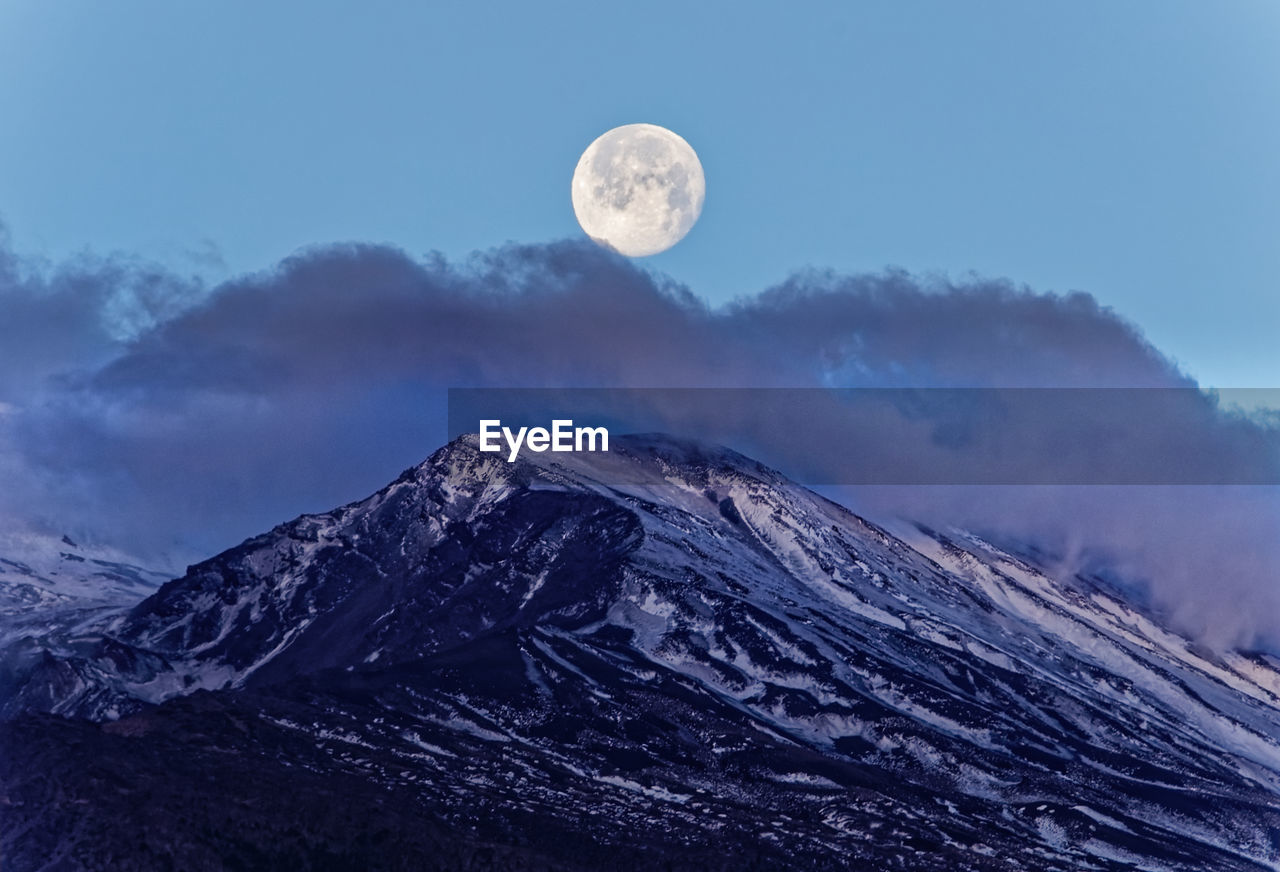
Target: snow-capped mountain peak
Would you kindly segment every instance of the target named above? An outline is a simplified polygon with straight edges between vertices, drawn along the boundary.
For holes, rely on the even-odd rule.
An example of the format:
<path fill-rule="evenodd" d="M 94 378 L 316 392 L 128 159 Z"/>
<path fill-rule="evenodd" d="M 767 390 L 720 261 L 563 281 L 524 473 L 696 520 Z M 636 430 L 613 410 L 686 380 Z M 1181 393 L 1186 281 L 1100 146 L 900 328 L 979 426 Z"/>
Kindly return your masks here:
<path fill-rule="evenodd" d="M 526 814 L 558 827 L 594 814 L 593 839 L 688 841 L 718 833 L 728 852 L 758 851 L 763 828 L 780 855 L 828 866 L 832 857 L 921 868 L 1266 868 L 1280 857 L 1280 670 L 1262 655 L 1210 655 L 1111 594 L 1060 580 L 974 536 L 925 530 L 902 539 L 734 452 L 653 436 L 615 439 L 609 454 L 531 455 L 510 464 L 464 437 L 369 498 L 327 513 L 302 517 L 202 563 L 101 628 L 98 640 L 54 651 L 17 694 L 20 705 L 119 722 L 127 732 L 183 723 L 184 698 L 206 689 L 255 740 L 253 755 L 307 736 L 328 763 L 272 750 L 272 766 L 339 766 L 440 810 L 483 807 L 512 834 Z"/>

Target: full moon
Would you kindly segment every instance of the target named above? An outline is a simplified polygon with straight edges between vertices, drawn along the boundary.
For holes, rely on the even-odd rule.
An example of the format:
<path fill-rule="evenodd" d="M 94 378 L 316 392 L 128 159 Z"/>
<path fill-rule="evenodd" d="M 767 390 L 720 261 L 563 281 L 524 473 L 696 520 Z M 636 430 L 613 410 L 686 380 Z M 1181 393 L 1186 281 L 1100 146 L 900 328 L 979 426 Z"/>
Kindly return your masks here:
<path fill-rule="evenodd" d="M 673 246 L 689 232 L 701 213 L 705 194 L 705 179 L 700 161 L 691 146 L 675 133 L 657 125 L 638 123 L 613 128 L 592 142 L 578 161 L 571 185 L 572 204 L 579 224 L 595 242 L 626 256 L 637 257 L 655 254 Z"/>

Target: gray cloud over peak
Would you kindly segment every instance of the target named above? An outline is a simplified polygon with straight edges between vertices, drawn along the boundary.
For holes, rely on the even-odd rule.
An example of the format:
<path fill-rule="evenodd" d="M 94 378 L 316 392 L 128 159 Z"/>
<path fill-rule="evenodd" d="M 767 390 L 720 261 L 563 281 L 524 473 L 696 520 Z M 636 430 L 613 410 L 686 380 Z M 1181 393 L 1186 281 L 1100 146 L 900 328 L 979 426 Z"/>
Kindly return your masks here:
<path fill-rule="evenodd" d="M 1006 281 L 978 279 L 957 283 L 941 278 L 921 279 L 899 270 L 876 276 L 841 276 L 830 273 L 799 274 L 780 286 L 738 303 L 733 313 L 743 320 L 799 345 L 807 341 L 820 348 L 827 366 L 856 384 L 861 376 L 874 385 L 989 387 L 1186 387 L 1194 385 L 1140 335 L 1138 330 L 1085 293 L 1039 294 Z"/>
<path fill-rule="evenodd" d="M 509 245 L 456 263 L 372 245 L 319 246 L 210 290 L 146 266 L 116 259 L 36 270 L 0 246 L 0 404 L 0 473 L 9 485 L 0 496 L 0 515 L 153 555 L 198 558 L 301 512 L 322 510 L 369 493 L 435 449 L 445 438 L 444 388 L 465 386 L 742 387 L 911 386 L 1190 387 L 1194 385 L 1126 322 L 1085 294 L 1042 295 L 1000 280 L 920 278 L 898 271 L 856 277 L 810 271 L 724 307 L 711 309 L 683 287 L 587 243 L 562 242 L 545 245 Z M 1024 488 L 1002 494 L 961 489 L 880 488 L 845 491 L 842 497 L 882 513 L 904 512 L 929 522 L 979 525 L 1055 544 L 1072 567 L 1104 559 L 1150 587 L 1154 601 L 1217 644 L 1245 643 L 1280 635 L 1279 604 L 1280 553 L 1274 488 L 1207 496 L 1195 489 L 1076 489 Z M 1206 405 L 1184 421 L 1220 450 L 1275 450 L 1276 432 L 1225 419 Z M 1216 588 L 1204 588 L 1206 566 L 1219 570 Z M 838 421 L 807 422 L 819 431 Z"/>
<path fill-rule="evenodd" d="M 140 337 L 126 354 L 96 375 L 96 385 L 104 390 L 206 387 L 254 393 L 278 384 L 366 378 L 369 373 L 429 375 L 435 382 L 615 386 L 887 384 L 1107 386 L 1191 386 L 1134 328 L 1083 295 L 1039 295 L 1001 281 L 923 282 L 899 271 L 878 276 L 807 275 L 719 310 L 710 310 L 683 287 L 657 278 L 590 244 L 565 242 L 544 246 L 509 246 L 454 266 L 436 256 L 419 263 L 398 250 L 369 246 L 330 246 L 290 258 L 274 270 L 227 283 L 205 302 Z"/>

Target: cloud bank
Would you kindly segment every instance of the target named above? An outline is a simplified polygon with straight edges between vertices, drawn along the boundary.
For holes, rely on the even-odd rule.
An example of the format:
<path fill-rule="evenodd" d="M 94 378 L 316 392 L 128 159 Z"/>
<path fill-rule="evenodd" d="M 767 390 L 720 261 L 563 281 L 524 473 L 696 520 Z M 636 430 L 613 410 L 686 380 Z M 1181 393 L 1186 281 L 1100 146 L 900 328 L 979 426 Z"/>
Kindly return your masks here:
<path fill-rule="evenodd" d="M 587 243 L 503 247 L 459 263 L 368 245 L 332 245 L 304 251 L 273 268 L 212 287 L 120 258 L 32 266 L 0 243 L 0 515 L 8 522 L 113 543 L 145 556 L 185 560 L 207 555 L 301 512 L 321 510 L 364 496 L 444 442 L 446 387 L 1195 387 L 1135 329 L 1085 294 L 1039 294 L 1005 281 L 920 278 L 897 270 L 875 275 L 798 274 L 783 285 L 712 310 L 681 286 Z M 1053 549 L 1066 573 L 1109 567 L 1149 593 L 1153 603 L 1213 645 L 1260 644 L 1280 635 L 1280 514 L 1276 487 L 846 488 L 835 495 L 865 511 L 981 528 Z M 1201 445 L 1270 465 L 1280 443 L 1276 430 L 1224 415 L 1207 399 L 1181 422 Z M 814 455 L 790 458 L 765 429 L 754 434 L 774 462 L 814 463 Z M 811 425 L 827 439 L 840 438 L 839 420 L 817 418 Z"/>

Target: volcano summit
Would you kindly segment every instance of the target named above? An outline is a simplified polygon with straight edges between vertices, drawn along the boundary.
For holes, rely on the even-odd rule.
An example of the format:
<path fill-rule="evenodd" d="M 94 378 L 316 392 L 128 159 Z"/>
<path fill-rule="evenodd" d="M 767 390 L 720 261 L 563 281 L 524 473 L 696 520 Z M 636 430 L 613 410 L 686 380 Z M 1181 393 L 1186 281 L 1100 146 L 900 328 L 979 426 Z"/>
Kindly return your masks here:
<path fill-rule="evenodd" d="M 464 436 L 365 501 L 291 521 L 192 568 L 133 607 L 103 616 L 95 625 L 9 644 L 7 721 L 0 729 L 0 846 L 8 868 L 591 869 L 899 868 L 916 870 L 1271 869 L 1280 861 L 1280 663 L 1264 653 L 1208 654 L 1089 579 L 1053 580 L 1033 563 L 968 534 L 927 531 L 901 539 L 738 454 L 660 437 L 614 437 L 608 453 L 523 455 L 512 464 Z M 617 476 L 619 465 L 643 468 L 644 475 Z M 624 478 L 665 484 L 610 486 Z"/>

